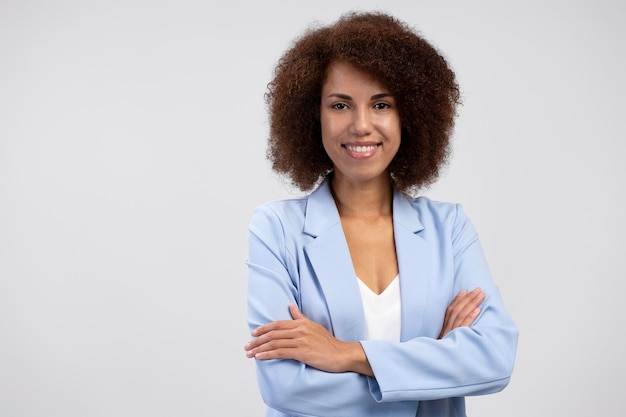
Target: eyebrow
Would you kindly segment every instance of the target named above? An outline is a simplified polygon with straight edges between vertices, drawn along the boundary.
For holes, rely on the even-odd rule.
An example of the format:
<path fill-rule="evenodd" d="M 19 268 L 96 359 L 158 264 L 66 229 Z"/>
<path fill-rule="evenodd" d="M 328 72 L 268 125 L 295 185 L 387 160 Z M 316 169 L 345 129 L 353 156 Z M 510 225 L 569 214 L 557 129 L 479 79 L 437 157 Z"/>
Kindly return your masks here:
<path fill-rule="evenodd" d="M 370 99 L 372 100 L 376 100 L 387 97 L 393 97 L 393 95 L 388 93 L 379 93 L 379 94 L 372 95 Z M 352 100 L 352 97 L 348 95 L 339 93 L 333 93 L 328 96 L 329 97 L 336 97 L 345 100 Z"/>

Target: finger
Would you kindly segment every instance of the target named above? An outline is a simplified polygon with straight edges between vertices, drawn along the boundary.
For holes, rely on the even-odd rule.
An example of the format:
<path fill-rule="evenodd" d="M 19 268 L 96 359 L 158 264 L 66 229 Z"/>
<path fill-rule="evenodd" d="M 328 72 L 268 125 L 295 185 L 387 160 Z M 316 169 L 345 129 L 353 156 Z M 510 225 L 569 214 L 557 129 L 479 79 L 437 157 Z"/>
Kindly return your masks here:
<path fill-rule="evenodd" d="M 260 350 L 268 350 L 275 346 L 282 346 L 286 343 L 291 343 L 299 336 L 298 333 L 293 330 L 274 330 L 264 334 L 248 342 L 244 347 L 249 357 L 254 356 L 254 353 Z M 290 342 L 284 342 L 286 341 L 292 341 Z"/>
<path fill-rule="evenodd" d="M 293 359 L 298 360 L 297 356 L 298 350 L 290 347 L 286 347 L 284 348 L 280 348 L 268 351 L 258 352 L 253 357 L 258 360 L 283 359 Z"/>
<path fill-rule="evenodd" d="M 476 288 L 470 292 L 466 292 L 464 296 L 458 298 L 450 305 L 449 310 L 451 310 L 451 314 L 457 315 L 462 312 L 467 310 L 468 306 L 473 305 L 475 308 L 477 305 L 477 299 L 484 294 L 480 288 Z M 482 300 L 478 301 L 481 302 Z"/>
<path fill-rule="evenodd" d="M 480 308 L 476 308 L 468 314 L 463 321 L 460 322 L 458 327 L 464 327 L 464 326 L 468 327 L 472 325 L 480 313 L 481 309 Z"/>
<path fill-rule="evenodd" d="M 467 296 L 467 292 L 464 288 L 456 296 L 448 307 L 445 314 L 444 319 L 444 323 L 442 327 L 442 332 L 446 332 L 450 330 L 453 324 L 458 313 L 459 306 L 462 306 L 463 301 Z"/>
<path fill-rule="evenodd" d="M 441 338 L 455 328 L 463 326 L 470 326 L 478 316 L 481 310 L 476 310 L 480 304 L 484 300 L 485 294 L 480 288 L 476 288 L 470 292 L 463 290 L 458 294 L 447 309 L 439 338 Z"/>
<path fill-rule="evenodd" d="M 457 305 L 454 317 L 452 321 L 452 328 L 469 325 L 467 323 L 471 324 L 477 316 L 476 312 L 485 297 L 485 293 L 480 289 L 476 289 L 471 292 L 463 300 L 463 302 Z"/>
<path fill-rule="evenodd" d="M 287 349 L 295 350 L 297 347 L 297 343 L 292 339 L 282 339 L 278 340 L 273 340 L 269 342 L 250 350 L 246 351 L 246 356 L 250 358 L 263 358 L 267 359 L 269 356 L 273 356 L 275 351 L 283 351 Z"/>
<path fill-rule="evenodd" d="M 292 320 L 278 320 L 258 327 L 251 332 L 251 336 L 257 337 L 275 330 L 279 330 L 288 329 L 294 328 L 297 324 Z"/>
<path fill-rule="evenodd" d="M 467 290 L 464 289 L 459 292 L 450 304 L 448 308 L 449 309 L 454 309 L 457 305 L 461 303 L 463 299 L 467 296 Z"/>
<path fill-rule="evenodd" d="M 298 319 L 304 319 L 306 318 L 300 311 L 295 303 L 291 303 L 289 306 L 289 310 L 291 315 L 293 319 L 297 320 Z"/>

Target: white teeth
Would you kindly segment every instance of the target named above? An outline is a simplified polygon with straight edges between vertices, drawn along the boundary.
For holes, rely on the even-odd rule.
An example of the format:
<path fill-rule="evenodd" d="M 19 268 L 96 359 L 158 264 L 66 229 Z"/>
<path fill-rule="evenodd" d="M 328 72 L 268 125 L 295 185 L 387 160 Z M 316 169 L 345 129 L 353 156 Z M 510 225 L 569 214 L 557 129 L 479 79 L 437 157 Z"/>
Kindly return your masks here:
<path fill-rule="evenodd" d="M 373 150 L 377 147 L 374 145 L 370 145 L 368 146 L 346 146 L 347 149 L 352 152 L 356 152 L 359 153 L 364 152 L 368 152 Z"/>

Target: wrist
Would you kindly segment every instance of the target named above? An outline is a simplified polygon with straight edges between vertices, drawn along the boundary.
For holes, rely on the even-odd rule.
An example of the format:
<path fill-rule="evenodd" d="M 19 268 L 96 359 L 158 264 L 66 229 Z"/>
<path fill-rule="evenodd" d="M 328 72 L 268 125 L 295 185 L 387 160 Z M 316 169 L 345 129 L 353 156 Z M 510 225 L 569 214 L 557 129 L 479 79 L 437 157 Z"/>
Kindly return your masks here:
<path fill-rule="evenodd" d="M 372 376 L 374 375 L 364 350 L 360 342 L 345 342 L 345 355 L 346 371 L 360 373 L 368 376 Z"/>

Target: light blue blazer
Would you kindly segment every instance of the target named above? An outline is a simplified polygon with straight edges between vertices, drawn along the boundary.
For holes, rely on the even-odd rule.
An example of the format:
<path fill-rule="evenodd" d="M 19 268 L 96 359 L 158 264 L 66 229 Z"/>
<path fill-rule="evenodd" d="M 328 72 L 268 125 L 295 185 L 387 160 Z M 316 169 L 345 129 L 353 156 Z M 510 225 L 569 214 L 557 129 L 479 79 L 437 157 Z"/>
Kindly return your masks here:
<path fill-rule="evenodd" d="M 258 383 L 261 395 L 268 407 L 267 416 L 363 417 L 376 416 L 410 417 L 421 416 L 438 417 L 465 416 L 464 396 L 498 392 L 508 384 L 513 369 L 517 343 L 518 330 L 504 308 L 499 292 L 492 279 L 475 230 L 459 205 L 436 202 L 424 197 L 414 199 L 395 191 L 393 198 L 393 221 L 401 290 L 401 341 L 365 340 L 365 320 L 357 280 L 337 210 L 327 179 L 310 196 L 297 199 L 271 202 L 257 208 L 252 217 L 249 231 L 248 324 L 251 329 L 271 321 L 291 319 L 287 306 L 294 301 L 307 317 L 323 325 L 337 338 L 344 341 L 360 341 L 375 375 L 370 377 L 355 373 L 327 373 L 293 360 L 256 361 Z M 456 294 L 463 289 L 471 290 L 480 286 L 487 295 L 481 307 L 481 313 L 472 326 L 457 328 L 438 341 L 446 309 Z"/>

